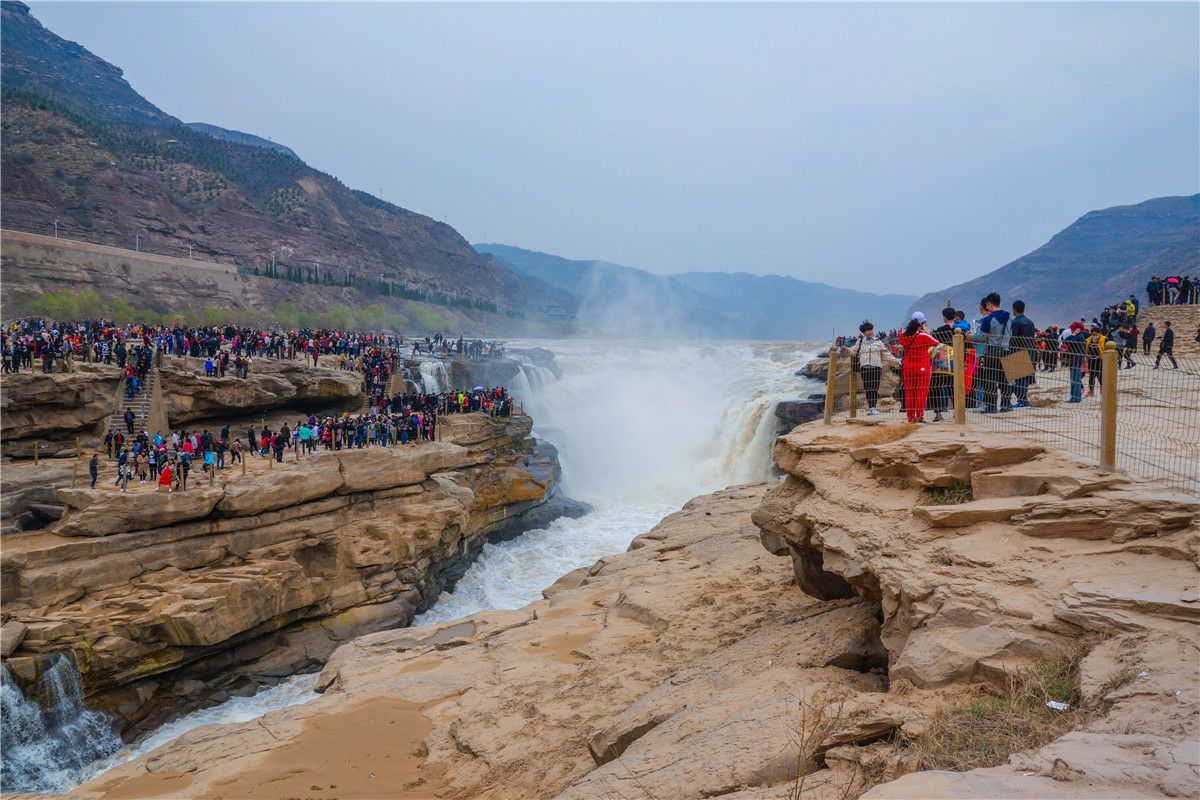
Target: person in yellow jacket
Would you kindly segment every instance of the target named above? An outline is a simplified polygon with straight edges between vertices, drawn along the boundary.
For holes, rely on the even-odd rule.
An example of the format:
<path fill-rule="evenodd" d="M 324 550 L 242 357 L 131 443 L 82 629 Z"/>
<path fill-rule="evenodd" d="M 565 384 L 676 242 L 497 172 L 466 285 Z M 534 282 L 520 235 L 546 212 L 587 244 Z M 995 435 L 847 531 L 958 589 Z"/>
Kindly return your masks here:
<path fill-rule="evenodd" d="M 1094 388 L 1096 384 L 1100 384 L 1102 376 L 1101 361 L 1101 355 L 1104 350 L 1107 339 L 1098 326 L 1093 326 L 1090 334 L 1085 341 L 1085 351 L 1088 374 L 1088 391 L 1086 396 L 1090 397 L 1094 395 Z"/>

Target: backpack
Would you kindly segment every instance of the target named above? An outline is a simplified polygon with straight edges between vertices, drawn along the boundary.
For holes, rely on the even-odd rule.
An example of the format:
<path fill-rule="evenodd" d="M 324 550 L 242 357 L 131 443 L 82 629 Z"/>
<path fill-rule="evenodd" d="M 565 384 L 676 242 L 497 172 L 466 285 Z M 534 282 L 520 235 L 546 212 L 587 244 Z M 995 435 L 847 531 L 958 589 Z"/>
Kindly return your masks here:
<path fill-rule="evenodd" d="M 953 351 L 950 345 L 941 343 L 929 348 L 931 363 L 933 372 L 938 373 L 953 373 Z"/>

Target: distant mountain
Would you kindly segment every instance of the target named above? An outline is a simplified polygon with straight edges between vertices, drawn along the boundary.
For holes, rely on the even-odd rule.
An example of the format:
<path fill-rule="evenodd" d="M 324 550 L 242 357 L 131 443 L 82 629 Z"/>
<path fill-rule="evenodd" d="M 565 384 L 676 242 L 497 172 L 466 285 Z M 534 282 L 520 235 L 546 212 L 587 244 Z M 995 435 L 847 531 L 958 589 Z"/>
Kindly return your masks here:
<path fill-rule="evenodd" d="M 180 125 L 179 120 L 163 112 L 137 93 L 124 78 L 121 69 L 99 58 L 77 43 L 65 40 L 42 26 L 31 14 L 27 5 L 16 0 L 3 0 L 2 9 L 3 60 L 2 65 L 2 84 L 6 90 L 31 90 L 49 98 L 71 101 L 105 120 L 136 125 L 165 126 Z"/>
<path fill-rule="evenodd" d="M 1088 212 L 1036 250 L 985 275 L 921 297 L 911 308 L 933 313 L 941 309 L 947 298 L 970 315 L 975 314 L 980 299 L 992 290 L 1000 293 L 1005 305 L 1018 298 L 1026 301 L 1029 316 L 1039 324 L 1051 324 L 1098 315 L 1102 308 L 1134 293 L 1144 300 L 1144 287 L 1149 277 L 1166 273 L 1197 274 L 1200 270 L 1200 195 L 1151 199 L 1135 205 L 1121 206 Z"/>
<path fill-rule="evenodd" d="M 215 138 L 246 145 L 268 149 L 302 161 L 294 151 L 285 146 L 259 136 L 206 123 L 193 122 L 186 125 L 191 129 L 208 135 Z"/>
<path fill-rule="evenodd" d="M 913 301 L 912 295 L 878 294 L 835 287 L 823 283 L 807 282 L 784 276 L 718 273 L 684 273 L 673 276 L 683 284 L 710 297 L 747 339 L 789 339 L 802 334 L 802 338 L 825 340 L 832 335 L 854 332 L 864 319 L 871 319 L 882 329 L 897 326 L 903 319 L 907 308 Z"/>
<path fill-rule="evenodd" d="M 828 339 L 835 328 L 840 332 L 851 330 L 864 318 L 878 319 L 880 326 L 897 324 L 914 297 L 905 295 L 880 295 L 843 289 L 781 276 L 758 276 L 745 273 L 687 273 L 663 276 L 635 268 L 598 261 L 577 261 L 506 245 L 491 243 L 474 245 L 478 251 L 493 255 L 515 271 L 531 276 L 577 297 L 579 305 L 577 320 L 582 327 L 609 333 L 635 333 L 656 332 L 692 336 L 730 337 L 775 340 Z"/>
<path fill-rule="evenodd" d="M 185 124 L 146 101 L 123 79 L 121 70 L 44 27 L 21 1 L 0 2 L 0 79 L 3 106 L 0 166 L 4 227 L 46 233 L 54 219 L 64 237 L 131 248 L 137 234 L 141 249 L 164 254 L 189 254 L 261 271 L 274 262 L 273 276 L 309 283 L 347 282 L 387 306 L 414 299 L 536 320 L 548 305 L 570 299 L 533 278 L 520 278 L 480 254 L 451 226 L 349 188 L 333 177 L 308 166 L 290 150 L 246 133 Z M 5 273 L 5 284 L 19 281 L 22 275 Z"/>

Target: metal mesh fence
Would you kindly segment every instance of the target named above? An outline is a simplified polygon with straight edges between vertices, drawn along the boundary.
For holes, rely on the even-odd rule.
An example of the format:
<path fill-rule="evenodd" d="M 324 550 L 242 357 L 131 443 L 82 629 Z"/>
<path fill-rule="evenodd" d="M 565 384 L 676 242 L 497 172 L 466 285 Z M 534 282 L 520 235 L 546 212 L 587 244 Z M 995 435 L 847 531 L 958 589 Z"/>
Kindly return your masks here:
<path fill-rule="evenodd" d="M 1111 463 L 1130 474 L 1161 482 L 1164 486 L 1200 495 L 1200 357 L 1193 354 L 1157 357 L 1157 353 L 1120 348 L 1103 352 L 1097 341 L 1096 347 L 1076 347 L 1077 353 L 1061 352 L 1056 343 L 1016 349 L 1004 360 L 989 358 L 966 343 L 962 365 L 964 419 L 966 425 L 1023 436 L 1102 465 Z M 954 424 L 956 395 L 953 374 L 928 371 L 923 375 L 915 365 L 888 364 L 880 372 L 878 399 L 873 413 L 866 400 L 862 371 L 851 374 L 849 349 L 834 349 L 833 415 L 899 423 L 923 419 L 926 424 Z M 1115 402 L 1115 421 L 1112 434 L 1105 437 L 1105 375 L 1113 375 L 1110 400 Z M 852 400 L 848 389 L 852 383 L 855 390 Z M 1114 451 L 1106 458 L 1105 445 Z"/>

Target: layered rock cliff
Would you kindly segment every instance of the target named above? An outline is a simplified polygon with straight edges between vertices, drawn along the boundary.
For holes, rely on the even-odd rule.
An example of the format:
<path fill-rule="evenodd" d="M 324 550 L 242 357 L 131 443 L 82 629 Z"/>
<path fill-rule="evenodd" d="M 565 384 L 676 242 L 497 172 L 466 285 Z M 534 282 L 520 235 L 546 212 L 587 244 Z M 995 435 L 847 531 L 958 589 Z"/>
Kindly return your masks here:
<path fill-rule="evenodd" d="M 230 417 L 280 409 L 357 409 L 364 398 L 362 376 L 357 372 L 321 367 L 314 368 L 302 360 L 255 359 L 247 379 L 236 379 L 230 370 L 226 377 L 206 377 L 202 359 L 165 356 L 156 372 L 165 409 L 165 423 L 174 427 L 198 420 Z M 86 445 L 96 441 L 120 404 L 117 392 L 122 382 L 122 370 L 114 364 L 91 364 L 75 361 L 68 372 L 43 373 L 40 369 L 4 375 L 0 382 L 0 433 L 9 454 L 29 449 L 31 439 L 41 440 L 41 453 L 74 452 L 74 437 L 82 437 Z"/>
<path fill-rule="evenodd" d="M 224 689 L 318 668 L 338 644 L 364 632 L 405 625 L 459 576 L 488 538 L 513 535 L 550 496 L 559 474 L 554 449 L 529 438 L 532 421 L 522 414 L 500 420 L 475 413 L 442 418 L 441 441 L 414 446 L 324 452 L 280 464 L 253 458 L 249 473 L 227 468 L 211 485 L 197 469 L 187 491 L 168 494 L 144 491 L 122 494 L 106 489 L 61 489 L 57 495 L 68 511 L 49 531 L 6 535 L 2 594 L 6 619 L 24 629 L 6 662 L 17 680 L 30 686 L 58 652 L 72 652 L 92 705 L 115 712 L 125 727 L 151 715 L 150 722 L 195 700 L 210 700 Z"/>
<path fill-rule="evenodd" d="M 538 602 L 518 611 L 485 612 L 450 624 L 371 633 L 337 649 L 318 680 L 319 698 L 246 724 L 199 729 L 80 788 L 78 797 L 653 797 L 767 800 L 802 797 L 1118 797 L 1195 796 L 1200 789 L 1196 560 L 1200 504 L 1123 476 L 1105 474 L 1025 441 L 976 431 L 840 425 L 802 427 L 781 439 L 775 456 L 786 478 L 769 486 L 742 487 L 699 498 L 632 543 L 630 550 L 564 576 Z M 1098 710 L 1081 726 L 986 770 L 924 773 L 918 742 L 942 708 L 991 702 L 1021 670 L 1082 647 L 1076 700 Z"/>
<path fill-rule="evenodd" d="M 908 428 L 846 425 L 803 427 L 780 439 L 775 458 L 787 477 L 769 491 L 754 517 L 768 551 L 791 558 L 798 587 L 818 599 L 861 598 L 877 605 L 892 688 L 951 691 L 977 685 L 1001 692 L 1024 670 L 1081 648 L 1087 653 L 1080 666 L 1079 701 L 1105 710 L 1084 727 L 1033 751 L 1017 754 L 1005 765 L 962 773 L 918 773 L 868 792 L 867 797 L 1068 797 L 1195 796 L 1200 790 L 1200 686 L 1196 681 L 1200 652 L 1197 558 L 1200 554 L 1200 501 L 1120 474 L 1108 474 L 1023 439 L 951 427 Z M 946 503 L 947 491 L 960 498 L 967 502 Z"/>

